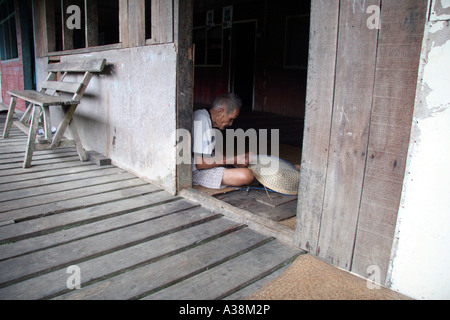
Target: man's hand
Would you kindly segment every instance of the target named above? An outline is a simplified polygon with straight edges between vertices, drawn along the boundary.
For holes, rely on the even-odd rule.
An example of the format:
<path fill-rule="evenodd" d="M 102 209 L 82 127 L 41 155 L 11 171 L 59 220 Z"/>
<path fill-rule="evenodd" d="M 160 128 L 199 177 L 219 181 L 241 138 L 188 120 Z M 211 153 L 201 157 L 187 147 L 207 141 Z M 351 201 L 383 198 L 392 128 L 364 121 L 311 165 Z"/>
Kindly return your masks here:
<path fill-rule="evenodd" d="M 243 168 L 248 166 L 249 164 L 249 153 L 245 153 L 245 154 L 235 156 L 235 161 L 234 166 L 238 168 Z"/>

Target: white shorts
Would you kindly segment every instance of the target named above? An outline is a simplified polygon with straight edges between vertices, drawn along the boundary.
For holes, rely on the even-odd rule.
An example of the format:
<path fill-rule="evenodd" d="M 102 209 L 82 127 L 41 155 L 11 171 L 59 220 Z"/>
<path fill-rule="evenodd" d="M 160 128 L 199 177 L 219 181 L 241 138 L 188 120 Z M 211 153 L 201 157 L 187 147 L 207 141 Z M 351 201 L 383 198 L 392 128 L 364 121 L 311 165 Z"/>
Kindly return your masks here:
<path fill-rule="evenodd" d="M 200 185 L 207 188 L 214 189 L 222 189 L 227 186 L 222 186 L 223 175 L 225 168 L 223 167 L 217 167 L 217 168 L 197 170 L 193 171 L 193 185 Z"/>

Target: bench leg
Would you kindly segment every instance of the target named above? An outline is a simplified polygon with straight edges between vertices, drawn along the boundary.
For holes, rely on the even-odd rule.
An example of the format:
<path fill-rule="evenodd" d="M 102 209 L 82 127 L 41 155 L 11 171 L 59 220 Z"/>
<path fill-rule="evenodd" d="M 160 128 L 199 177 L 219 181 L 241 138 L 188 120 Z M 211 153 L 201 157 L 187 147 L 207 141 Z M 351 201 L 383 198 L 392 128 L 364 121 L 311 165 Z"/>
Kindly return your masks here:
<path fill-rule="evenodd" d="M 51 142 L 52 140 L 52 136 L 51 123 L 49 107 L 47 106 L 45 106 L 41 109 L 43 109 L 43 125 L 45 136 L 46 141 Z"/>
<path fill-rule="evenodd" d="M 20 120 L 21 123 L 26 124 L 29 122 L 31 115 L 31 114 L 33 110 L 33 106 L 31 103 L 27 108 L 25 112 L 22 116 Z"/>
<path fill-rule="evenodd" d="M 10 129 L 12 125 L 12 120 L 14 115 L 16 102 L 16 97 L 11 97 L 10 105 L 9 108 L 3 134 L 3 138 L 7 138 L 9 137 Z"/>
<path fill-rule="evenodd" d="M 62 107 L 64 114 L 64 118 L 60 123 L 54 136 L 53 135 L 53 140 L 50 146 L 50 149 L 56 149 L 61 141 L 67 128 L 69 125 L 75 112 L 77 105 L 73 105 L 69 107 L 64 106 Z"/>
<path fill-rule="evenodd" d="M 31 163 L 35 146 L 36 135 L 37 133 L 39 123 L 40 115 L 40 107 L 38 106 L 33 106 L 33 110 L 32 112 L 30 130 L 29 130 L 27 147 L 23 168 L 29 168 L 31 165 Z"/>
<path fill-rule="evenodd" d="M 90 159 L 89 158 L 81 142 L 78 132 L 76 128 L 74 119 L 73 118 L 69 125 L 69 129 L 72 136 L 74 140 L 76 146 L 77 152 L 81 161 L 87 161 Z"/>
<path fill-rule="evenodd" d="M 88 161 L 89 158 L 83 147 L 74 122 L 73 116 L 75 112 L 77 105 L 73 105 L 69 107 L 63 107 L 63 111 L 65 115 L 64 118 L 59 125 L 55 134 L 52 142 L 49 149 L 56 149 L 64 135 L 66 129 L 69 129 L 71 133 L 75 143 L 77 151 L 81 161 Z"/>

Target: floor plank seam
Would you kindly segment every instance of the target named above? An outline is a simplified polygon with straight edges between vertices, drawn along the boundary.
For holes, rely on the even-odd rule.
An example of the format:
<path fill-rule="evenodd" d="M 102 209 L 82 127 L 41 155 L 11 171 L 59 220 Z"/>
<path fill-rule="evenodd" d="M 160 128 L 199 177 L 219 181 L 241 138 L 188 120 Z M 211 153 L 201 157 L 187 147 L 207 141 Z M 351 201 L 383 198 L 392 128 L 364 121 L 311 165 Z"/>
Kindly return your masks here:
<path fill-rule="evenodd" d="M 93 204 L 88 205 L 84 205 L 74 206 L 69 208 L 59 209 L 54 210 L 38 214 L 21 218 L 13 219 L 16 224 L 21 222 L 33 220 L 38 218 L 51 216 L 57 214 L 80 209 L 87 208 L 103 204 L 105 204 L 125 199 L 134 198 L 132 197 L 147 195 L 152 193 L 164 191 L 162 190 L 152 190 L 154 191 L 142 192 L 138 194 L 127 196 L 114 200 L 107 200 Z M 125 188 L 116 190 L 112 191 L 113 192 L 120 190 L 124 190 Z M 64 201 L 70 201 L 74 199 L 72 198 Z M 131 189 L 137 186 L 135 186 L 125 189 Z M 90 195 L 84 197 L 90 197 Z M 76 199 L 84 198 L 80 197 Z M 101 193 L 102 195 L 106 193 Z M 59 203 L 58 201 L 54 203 Z"/>
<path fill-rule="evenodd" d="M 45 174 L 49 170 L 40 171 L 26 172 L 26 171 L 6 176 L 0 176 L 3 180 L 5 177 L 14 178 L 13 182 L 19 182 L 33 180 L 37 179 L 41 179 L 44 177 L 53 178 L 67 175 L 67 169 L 61 168 L 56 168 L 49 171 L 55 173 L 53 172 L 59 171 L 58 174 L 49 175 Z M 78 172 L 70 173 L 68 174 L 81 173 L 85 173 L 94 171 L 98 170 L 115 168 L 120 169 L 114 166 L 106 166 L 100 167 L 92 163 L 85 164 L 78 166 L 73 166 L 70 168 L 77 169 L 89 169 L 87 170 Z M 3 184 L 10 183 L 10 181 L 0 181 L 0 185 Z M 37 177 L 30 179 L 30 175 L 37 175 Z M 16 177 L 19 176 L 19 178 Z"/>
<path fill-rule="evenodd" d="M 18 277 L 17 278 L 0 283 L 0 289 L 10 286 L 16 283 L 20 282 L 51 272 L 87 261 L 96 258 L 112 253 L 116 251 L 125 249 L 146 242 L 183 230 L 200 224 L 218 219 L 224 216 L 220 214 L 214 214 L 199 220 L 190 222 L 185 225 L 183 225 L 146 237 L 115 247 L 83 257 L 84 258 L 75 259 L 71 261 L 52 266 L 47 269 L 39 271 Z"/>
<path fill-rule="evenodd" d="M 24 155 L 20 155 L 22 156 L 14 157 L 6 157 L 2 156 L 0 161 L 0 165 L 6 165 L 8 164 L 13 165 L 11 164 L 20 165 L 23 161 Z M 60 156 L 58 154 L 58 158 L 48 157 L 38 157 L 34 154 L 33 159 L 36 161 L 47 161 L 52 159 L 65 158 L 77 156 L 76 152 L 72 152 L 68 153 L 64 154 L 66 155 Z"/>
<path fill-rule="evenodd" d="M 21 241 L 31 239 L 42 236 L 50 235 L 62 231 L 68 230 L 96 222 L 103 221 L 128 214 L 134 212 L 143 210 L 179 200 L 179 198 L 177 198 L 141 207 L 137 209 L 131 209 L 120 212 L 91 219 L 62 226 L 55 227 L 34 233 L 25 234 L 15 238 L 10 238 L 0 241 L 0 245 L 13 245 Z M 10 259 L 53 248 L 70 243 L 78 241 L 102 234 L 122 229 L 144 223 L 188 210 L 192 209 L 199 206 L 194 206 L 187 209 L 181 209 L 155 217 L 124 225 L 99 232 L 76 238 L 63 242 L 59 242 L 53 245 L 39 247 L 39 249 L 27 251 L 27 252 L 6 258 L 0 258 L 0 262 Z"/>
<path fill-rule="evenodd" d="M 67 162 L 67 158 L 72 158 L 70 159 L 76 158 L 78 157 L 76 153 L 72 153 L 64 155 L 63 155 L 56 157 L 41 158 L 37 158 L 35 154 L 33 157 L 33 162 L 35 163 L 39 163 L 44 162 L 51 163 L 50 161 L 54 160 L 55 162 Z M 0 162 L 0 164 L 1 170 L 6 169 L 5 166 L 10 164 L 11 168 L 21 168 L 21 164 L 23 163 L 23 157 L 17 157 L 13 158 L 7 158 L 10 159 L 6 162 Z M 60 161 L 59 161 L 60 159 L 64 159 Z"/>
<path fill-rule="evenodd" d="M 168 258 L 189 250 L 200 246 L 206 243 L 220 238 L 224 236 L 243 229 L 248 227 L 245 225 L 237 225 L 224 231 L 207 238 L 199 242 L 196 242 L 166 253 L 160 255 L 126 268 L 122 269 L 116 271 L 98 278 L 89 280 L 89 281 L 83 283 L 82 286 L 84 288 L 89 286 L 112 278 L 125 273 Z M 71 290 L 67 289 L 67 290 L 56 293 L 42 298 L 42 300 L 49 300 L 70 292 Z"/>
<path fill-rule="evenodd" d="M 129 299 L 130 300 L 139 300 L 146 297 L 165 289 L 170 287 L 174 285 L 208 270 L 221 265 L 242 255 L 273 241 L 277 239 L 271 237 L 267 237 L 269 238 L 264 239 L 257 243 L 247 248 L 243 249 L 239 251 L 215 262 L 205 266 L 190 273 L 167 283 L 166 284 L 140 294 Z"/>
<path fill-rule="evenodd" d="M 65 199 L 61 200 L 61 199 L 54 200 L 47 202 L 40 202 L 28 205 L 22 206 L 13 207 L 4 211 L 4 208 L 0 209 L 0 213 L 9 211 L 18 210 L 35 207 L 35 206 L 48 205 L 61 202 L 59 201 L 65 201 L 78 199 L 86 197 L 86 196 L 99 195 L 120 190 L 125 190 L 131 188 L 136 187 L 136 184 L 131 186 L 118 186 L 113 189 L 105 191 L 94 192 L 87 195 L 87 194 L 70 197 L 70 199 Z M 107 182 L 100 184 L 91 186 L 105 186 L 111 184 L 116 184 L 120 182 L 124 182 L 134 180 L 139 181 L 140 179 L 135 177 L 131 177 L 120 181 Z M 51 194 L 53 195 L 66 194 L 66 191 L 59 192 L 55 192 Z M 10 202 L 14 203 L 14 200 L 10 200 L 4 201 L 0 200 L 0 204 L 2 201 L 4 206 L 6 205 L 4 202 Z M 83 187 L 81 188 L 75 188 L 71 191 L 76 190 L 85 189 L 89 187 Z M 42 196 L 32 196 L 31 198 L 36 198 L 34 199 L 42 198 Z M 23 198 L 28 199 L 29 198 Z"/>
<path fill-rule="evenodd" d="M 22 174 L 36 173 L 40 172 L 44 173 L 53 170 L 62 169 L 52 165 L 43 165 L 39 166 L 32 166 L 31 169 L 15 168 L 13 172 L 10 168 L 9 170 L 9 174 L 2 174 L 4 170 L 0 170 L 0 177 L 4 177 L 13 176 L 17 175 L 17 173 Z M 67 161 L 69 162 L 64 163 L 64 168 L 68 169 L 67 163 L 71 162 L 70 168 L 85 166 L 94 165 L 96 165 L 89 161 L 83 162 L 78 159 L 78 160 Z"/>
<path fill-rule="evenodd" d="M 60 164 L 64 164 L 68 162 L 79 161 L 80 161 L 78 156 L 70 156 L 72 157 L 62 159 L 58 158 L 54 159 L 52 159 L 56 161 L 46 160 L 45 160 L 43 164 L 42 161 L 38 160 L 33 160 L 33 166 L 37 166 L 46 164 L 44 165 Z M 4 170 L 18 169 L 22 169 L 22 165 L 18 165 L 14 164 L 15 165 L 0 165 L 0 172 Z"/>
<path fill-rule="evenodd" d="M 98 183 L 93 183 L 86 186 L 81 186 L 64 189 L 61 188 L 60 191 L 53 191 L 52 194 L 59 193 L 68 192 L 86 188 L 87 187 L 100 186 L 108 184 L 112 182 L 117 182 L 131 180 L 135 179 L 135 177 L 130 177 L 128 178 Z M 4 202 L 21 200 L 36 197 L 41 197 L 40 193 L 36 194 L 24 195 L 20 196 L 20 195 L 12 199 L 7 199 L 3 200 L 1 196 L 7 192 L 14 191 L 12 190 L 7 191 L 0 191 L 0 204 Z M 62 184 L 61 182 L 56 182 L 51 184 L 45 185 L 33 186 L 26 188 L 20 188 L 20 190 L 41 188 L 40 187 Z M 70 181 L 62 182 L 67 184 L 76 182 L 77 181 L 83 181 L 83 180 L 99 178 L 100 177 L 90 177 L 85 179 L 78 179 Z M 113 176 L 117 176 L 127 174 L 125 173 L 117 173 L 101 176 L 104 177 Z"/>
<path fill-rule="evenodd" d="M 29 179 L 24 181 L 10 182 L 7 187 L 3 188 L 2 189 L 1 185 L 6 183 L 0 183 L 0 193 L 21 190 L 31 189 L 37 187 L 42 187 L 55 185 L 76 181 L 80 181 L 102 177 L 107 176 L 112 176 L 118 174 L 123 174 L 127 172 L 120 169 L 116 169 L 121 171 L 108 173 L 106 174 L 101 172 L 101 170 L 106 171 L 104 170 L 110 169 L 114 169 L 116 168 L 104 168 L 104 169 L 89 171 L 85 172 L 62 175 L 66 178 L 74 178 L 70 180 L 56 181 L 57 180 L 51 181 L 54 177 L 59 177 L 61 176 L 56 176 L 45 178 L 40 177 L 40 178 Z M 97 173 L 97 175 L 82 177 L 75 176 L 85 174 L 90 172 Z M 46 182 L 45 180 L 50 181 L 52 182 Z M 30 184 L 34 182 L 37 184 Z"/>

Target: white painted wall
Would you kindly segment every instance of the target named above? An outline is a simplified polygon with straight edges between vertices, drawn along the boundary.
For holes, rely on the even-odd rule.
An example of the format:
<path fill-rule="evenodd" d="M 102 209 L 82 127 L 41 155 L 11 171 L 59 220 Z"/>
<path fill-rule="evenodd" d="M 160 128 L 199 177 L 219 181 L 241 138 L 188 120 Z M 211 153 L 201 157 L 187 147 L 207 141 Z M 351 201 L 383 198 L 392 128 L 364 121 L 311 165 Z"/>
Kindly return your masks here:
<path fill-rule="evenodd" d="M 107 66 L 102 74 L 94 76 L 76 112 L 77 127 L 83 144 L 86 150 L 94 150 L 110 157 L 114 164 L 160 186 L 170 192 L 175 193 L 176 156 L 175 143 L 176 113 L 176 51 L 173 43 L 169 44 L 155 45 L 115 50 L 61 56 L 61 61 L 74 60 L 89 58 L 106 58 Z M 47 58 L 40 58 L 37 63 L 38 83 L 45 79 Z M 52 112 L 53 126 L 60 118 L 59 112 Z"/>
<path fill-rule="evenodd" d="M 390 276 L 391 288 L 416 299 L 450 299 L 450 129 L 450 29 L 447 14 L 444 19 L 439 19 L 435 13 L 426 25 L 422 52 L 408 160 L 391 261 Z M 450 8 L 450 0 L 435 0 L 433 6 L 439 1 L 442 9 Z"/>

